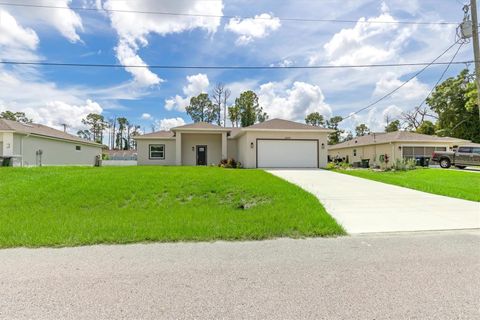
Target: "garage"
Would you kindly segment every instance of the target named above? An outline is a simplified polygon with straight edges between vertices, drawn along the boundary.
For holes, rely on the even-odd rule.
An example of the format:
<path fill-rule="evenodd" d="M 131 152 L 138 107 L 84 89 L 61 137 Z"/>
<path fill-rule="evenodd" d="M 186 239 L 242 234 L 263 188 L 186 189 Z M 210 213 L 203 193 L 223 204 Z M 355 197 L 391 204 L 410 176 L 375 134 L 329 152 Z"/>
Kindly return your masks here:
<path fill-rule="evenodd" d="M 257 167 L 262 168 L 318 168 L 319 166 L 318 140 L 300 139 L 257 139 Z"/>

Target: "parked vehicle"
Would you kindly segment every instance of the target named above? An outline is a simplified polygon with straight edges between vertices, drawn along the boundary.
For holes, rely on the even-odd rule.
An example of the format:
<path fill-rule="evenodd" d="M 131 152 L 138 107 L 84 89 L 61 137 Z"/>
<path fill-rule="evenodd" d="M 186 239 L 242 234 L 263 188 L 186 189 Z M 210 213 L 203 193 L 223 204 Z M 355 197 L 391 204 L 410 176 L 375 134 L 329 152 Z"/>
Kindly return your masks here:
<path fill-rule="evenodd" d="M 432 160 L 439 163 L 442 168 L 450 168 L 452 165 L 460 169 L 463 169 L 467 166 L 480 166 L 480 145 L 474 145 L 470 146 L 459 146 L 456 150 L 452 151 L 435 151 L 432 155 Z"/>

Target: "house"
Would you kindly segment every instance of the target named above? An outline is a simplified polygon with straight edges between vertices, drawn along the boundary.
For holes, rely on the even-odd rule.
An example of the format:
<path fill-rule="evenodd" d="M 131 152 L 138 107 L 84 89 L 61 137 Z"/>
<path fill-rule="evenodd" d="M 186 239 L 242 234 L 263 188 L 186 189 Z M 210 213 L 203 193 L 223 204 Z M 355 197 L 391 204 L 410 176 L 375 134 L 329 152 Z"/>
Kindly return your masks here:
<path fill-rule="evenodd" d="M 18 166 L 66 165 L 94 165 L 96 156 L 102 154 L 102 145 L 97 143 L 91 142 L 50 127 L 34 123 L 22 123 L 4 119 L 0 119 L 0 166 L 6 159 L 11 165 Z"/>
<path fill-rule="evenodd" d="M 202 122 L 185 125 L 173 128 L 169 131 L 160 131 L 135 137 L 137 144 L 137 157 L 139 165 L 217 165 L 222 159 L 231 158 L 241 162 L 242 166 L 246 168 L 277 167 L 297 167 L 312 168 L 325 167 L 327 163 L 327 137 L 332 130 L 280 119 L 274 119 L 242 128 L 228 128 Z"/>
<path fill-rule="evenodd" d="M 453 149 L 454 145 L 455 146 L 467 143 L 471 141 L 448 137 L 441 137 L 422 134 L 406 131 L 398 131 L 387 133 L 373 133 L 334 145 L 329 146 L 328 153 L 330 159 L 340 159 L 349 163 L 361 162 L 363 160 L 368 160 L 369 165 L 379 165 L 387 154 L 389 163 L 393 163 L 398 159 L 414 159 L 420 157 L 425 157 L 430 158 L 434 151 L 444 151 Z"/>

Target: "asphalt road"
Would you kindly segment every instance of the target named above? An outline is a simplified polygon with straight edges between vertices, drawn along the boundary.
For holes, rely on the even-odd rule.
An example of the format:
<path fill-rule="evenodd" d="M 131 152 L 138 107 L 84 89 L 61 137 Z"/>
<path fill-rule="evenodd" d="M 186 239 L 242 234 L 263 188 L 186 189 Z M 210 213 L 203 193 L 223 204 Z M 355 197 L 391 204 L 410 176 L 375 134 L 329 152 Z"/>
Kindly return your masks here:
<path fill-rule="evenodd" d="M 234 242 L 118 245 L 52 249 L 16 249 L 0 250 L 0 319 L 194 319 L 231 318 L 296 319 L 480 319 L 480 231 L 445 231 L 443 232 L 365 235 L 330 239 L 284 239 L 256 242 Z"/>

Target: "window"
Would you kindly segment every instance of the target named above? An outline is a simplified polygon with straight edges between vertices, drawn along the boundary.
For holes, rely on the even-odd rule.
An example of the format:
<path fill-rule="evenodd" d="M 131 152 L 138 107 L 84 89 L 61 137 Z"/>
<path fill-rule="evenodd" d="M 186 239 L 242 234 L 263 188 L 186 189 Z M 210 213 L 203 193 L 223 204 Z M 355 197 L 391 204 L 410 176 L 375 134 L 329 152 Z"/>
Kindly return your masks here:
<path fill-rule="evenodd" d="M 149 158 L 152 159 L 158 159 L 162 160 L 165 159 L 165 145 L 163 144 L 156 144 L 154 145 L 149 145 Z"/>
<path fill-rule="evenodd" d="M 78 144 L 75 148 L 76 151 L 81 151 L 81 146 L 78 146 Z"/>
<path fill-rule="evenodd" d="M 459 153 L 472 153 L 472 148 L 470 147 L 460 147 L 458 150 Z"/>
<path fill-rule="evenodd" d="M 356 156 L 357 154 L 357 150 L 355 149 L 353 149 L 353 156 Z"/>
<path fill-rule="evenodd" d="M 474 153 L 480 154 L 480 146 L 479 148 L 475 148 L 475 146 L 472 150 L 473 154 Z"/>

